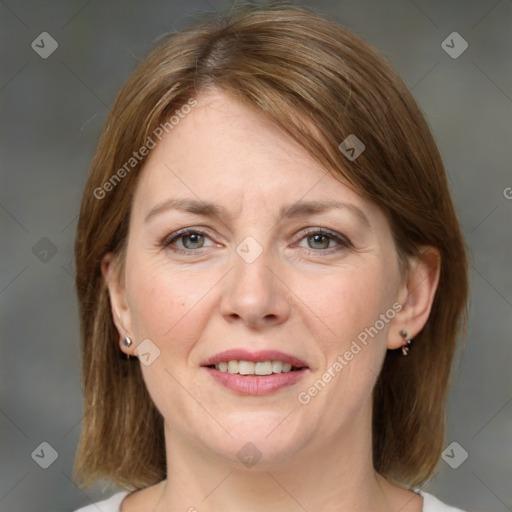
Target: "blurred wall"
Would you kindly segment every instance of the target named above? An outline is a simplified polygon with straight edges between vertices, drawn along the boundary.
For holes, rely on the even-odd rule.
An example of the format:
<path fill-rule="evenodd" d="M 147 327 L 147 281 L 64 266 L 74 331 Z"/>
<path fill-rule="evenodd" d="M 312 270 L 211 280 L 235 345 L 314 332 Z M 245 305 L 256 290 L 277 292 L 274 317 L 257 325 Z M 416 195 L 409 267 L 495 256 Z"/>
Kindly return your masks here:
<path fill-rule="evenodd" d="M 188 26 L 194 12 L 228 9 L 230 1 L 187 1 L 35 1 L 7 0 L 0 3 L 1 106 L 0 265 L 1 364 L 0 413 L 0 511 L 69 511 L 107 496 L 101 494 L 101 485 L 78 491 L 70 477 L 81 424 L 82 409 L 77 312 L 73 279 L 73 244 L 80 199 L 92 155 L 108 111 L 119 88 L 159 34 Z M 471 281 L 472 301 L 466 349 L 456 357 L 448 411 L 448 444 L 456 442 L 454 454 L 460 459 L 465 450 L 469 457 L 455 469 L 442 459 L 439 473 L 426 488 L 449 503 L 473 510 L 501 512 L 512 508 L 512 394 L 511 383 L 512 353 L 510 319 L 512 314 L 511 241 L 512 182 L 511 165 L 511 50 L 512 4 L 509 0 L 433 1 L 392 0 L 324 1 L 305 3 L 333 16 L 373 43 L 399 71 L 425 113 L 440 146 L 467 241 L 472 251 Z M 50 462 L 54 449 L 58 457 L 46 470 L 39 466 Z"/>

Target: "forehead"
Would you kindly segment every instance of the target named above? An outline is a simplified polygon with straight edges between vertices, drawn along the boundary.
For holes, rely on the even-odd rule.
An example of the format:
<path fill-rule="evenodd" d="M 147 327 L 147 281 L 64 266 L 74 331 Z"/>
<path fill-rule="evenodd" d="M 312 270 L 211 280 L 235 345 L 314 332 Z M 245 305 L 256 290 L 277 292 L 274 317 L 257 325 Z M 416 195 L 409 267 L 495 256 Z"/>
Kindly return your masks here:
<path fill-rule="evenodd" d="M 224 203 L 235 215 L 241 213 L 244 204 L 248 199 L 265 208 L 277 207 L 303 199 L 314 200 L 344 200 L 372 209 L 376 208 L 325 169 L 296 141 L 263 114 L 253 111 L 226 93 L 215 91 L 197 97 L 198 104 L 173 127 L 152 150 L 144 166 L 136 191 L 134 208 L 146 210 L 170 197 L 185 197 Z"/>

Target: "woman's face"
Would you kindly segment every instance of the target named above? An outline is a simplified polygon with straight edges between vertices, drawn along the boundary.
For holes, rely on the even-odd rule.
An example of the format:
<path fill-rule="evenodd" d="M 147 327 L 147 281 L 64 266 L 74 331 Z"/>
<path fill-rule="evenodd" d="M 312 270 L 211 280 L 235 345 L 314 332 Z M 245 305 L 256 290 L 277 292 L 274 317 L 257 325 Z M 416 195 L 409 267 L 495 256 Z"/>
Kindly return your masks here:
<path fill-rule="evenodd" d="M 387 348 L 400 345 L 398 313 L 405 295 L 390 227 L 382 211 L 321 168 L 297 143 L 260 114 L 251 111 L 224 93 L 213 92 L 197 97 L 198 103 L 151 151 L 134 195 L 127 246 L 125 280 L 117 291 L 110 287 L 118 328 L 139 346 L 142 372 L 151 397 L 165 419 L 166 434 L 221 458 L 239 462 L 241 454 L 263 454 L 260 464 L 331 445 L 334 440 L 368 431 L 371 394 Z M 278 373 L 282 365 L 262 361 L 289 361 L 303 370 L 269 375 L 238 375 L 207 367 L 218 353 L 222 361 L 245 360 L 238 368 L 240 372 Z M 221 355 L 226 351 L 245 352 Z M 332 208 L 320 206 L 336 202 Z"/>

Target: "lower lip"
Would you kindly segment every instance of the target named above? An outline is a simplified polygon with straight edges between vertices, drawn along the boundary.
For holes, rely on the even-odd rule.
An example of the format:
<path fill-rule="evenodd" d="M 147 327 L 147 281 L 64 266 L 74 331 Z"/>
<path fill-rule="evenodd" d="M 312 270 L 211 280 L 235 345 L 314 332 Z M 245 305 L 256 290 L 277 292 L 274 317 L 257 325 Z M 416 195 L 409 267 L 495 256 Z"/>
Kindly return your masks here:
<path fill-rule="evenodd" d="M 285 387 L 293 385 L 302 379 L 308 370 L 307 368 L 290 372 L 281 373 L 264 376 L 245 376 L 238 374 L 233 374 L 208 367 L 204 367 L 213 378 L 216 381 L 227 388 L 242 395 L 255 396 L 266 395 L 277 391 Z"/>

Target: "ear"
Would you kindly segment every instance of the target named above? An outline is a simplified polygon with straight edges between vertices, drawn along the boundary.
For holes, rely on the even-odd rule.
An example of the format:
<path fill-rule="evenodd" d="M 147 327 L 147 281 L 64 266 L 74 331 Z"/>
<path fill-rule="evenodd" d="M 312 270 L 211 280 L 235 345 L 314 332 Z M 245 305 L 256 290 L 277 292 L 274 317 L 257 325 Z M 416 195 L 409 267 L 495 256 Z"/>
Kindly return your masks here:
<path fill-rule="evenodd" d="M 387 343 L 388 349 L 397 349 L 405 344 L 405 338 L 399 333 L 403 330 L 407 331 L 407 339 L 414 339 L 423 328 L 429 317 L 439 281 L 441 262 L 440 252 L 435 248 L 430 246 L 420 247 L 420 255 L 408 258 L 407 272 L 399 292 L 398 301 L 402 307 L 395 317 L 389 333 Z"/>
<path fill-rule="evenodd" d="M 113 253 L 109 253 L 104 256 L 101 266 L 102 273 L 108 288 L 113 319 L 119 334 L 118 344 L 124 353 L 134 356 L 135 343 L 130 348 L 126 348 L 120 345 L 121 339 L 125 337 L 132 337 L 132 329 L 131 316 L 126 297 L 125 285 L 121 280 L 119 268 L 119 257 Z"/>

